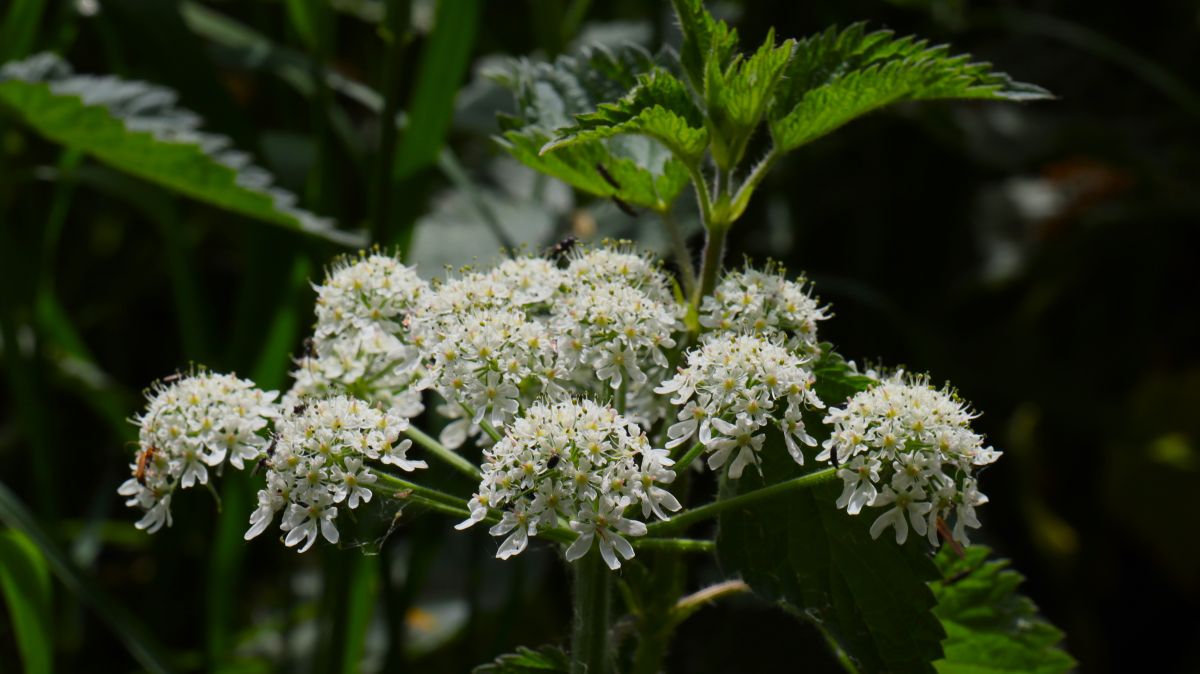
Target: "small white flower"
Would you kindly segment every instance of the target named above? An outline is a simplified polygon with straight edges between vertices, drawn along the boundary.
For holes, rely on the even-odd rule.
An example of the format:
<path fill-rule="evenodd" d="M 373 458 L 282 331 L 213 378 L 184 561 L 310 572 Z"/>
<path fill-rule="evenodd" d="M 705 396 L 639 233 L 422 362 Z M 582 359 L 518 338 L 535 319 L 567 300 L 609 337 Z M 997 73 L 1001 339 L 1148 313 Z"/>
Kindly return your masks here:
<path fill-rule="evenodd" d="M 239 469 L 263 455 L 270 441 L 265 429 L 279 411 L 273 402 L 278 393 L 259 390 L 252 382 L 229 375 L 199 371 L 166 383 L 158 383 L 149 391 L 146 411 L 134 421 L 139 427 L 138 451 L 130 465 L 132 476 L 117 492 L 127 498 L 126 505 L 147 511 L 137 526 L 153 533 L 165 525 L 171 526 L 170 497 L 176 489 L 208 484 L 209 469 L 220 467 L 227 459 L 232 468 Z"/>
<path fill-rule="evenodd" d="M 865 507 L 895 506 L 876 519 L 871 529 L 873 537 L 889 526 L 894 526 L 899 543 L 907 538 L 906 513 L 914 531 L 929 538 L 931 544 L 937 545 L 938 519 L 955 518 L 951 536 L 960 544 L 969 544 L 966 529 L 980 526 L 974 509 L 988 499 L 978 491 L 973 471 L 996 460 L 1001 453 L 983 445 L 983 438 L 969 428 L 974 415 L 951 392 L 931 388 L 926 377 L 908 377 L 901 371 L 874 386 L 851 397 L 842 408 L 831 408 L 824 422 L 834 427 L 817 460 L 831 461 L 834 451 L 843 467 L 837 472 L 845 484 L 836 505 L 854 516 Z"/>
<path fill-rule="evenodd" d="M 632 536 L 641 536 L 647 533 L 647 526 L 639 521 L 625 518 L 622 514 L 631 503 L 627 497 L 613 498 L 607 497 L 601 499 L 599 508 L 594 507 L 591 503 L 586 503 L 575 518 L 570 523 L 570 528 L 580 535 L 567 549 L 564 557 L 569 561 L 575 561 L 585 556 L 592 546 L 593 540 L 598 540 L 598 545 L 602 558 L 609 568 L 615 571 L 620 568 L 621 562 L 618 557 L 628 560 L 633 558 L 634 552 L 631 544 L 621 534 Z"/>

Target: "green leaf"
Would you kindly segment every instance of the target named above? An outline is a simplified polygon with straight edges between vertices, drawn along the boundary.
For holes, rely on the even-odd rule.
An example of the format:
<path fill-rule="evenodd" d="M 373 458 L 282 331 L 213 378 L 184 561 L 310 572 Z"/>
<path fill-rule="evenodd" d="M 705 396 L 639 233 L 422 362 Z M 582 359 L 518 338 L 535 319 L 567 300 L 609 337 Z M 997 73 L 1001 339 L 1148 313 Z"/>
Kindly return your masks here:
<path fill-rule="evenodd" d="M 731 170 L 741 159 L 746 145 L 761 121 L 783 72 L 791 59 L 796 43 L 790 39 L 777 47 L 772 29 L 760 49 L 744 60 L 740 54 L 724 69 L 715 58 L 708 61 L 704 94 L 713 141 L 713 156 L 718 165 Z"/>
<path fill-rule="evenodd" d="M 841 31 L 831 29 L 800 42 L 783 78 L 785 85 L 779 88 L 770 113 L 770 129 L 778 151 L 788 151 L 823 136 L 855 118 L 888 105 L 904 101 L 942 99 L 981 99 L 1023 101 L 1047 98 L 1051 95 L 1041 87 L 1013 81 L 1008 75 L 992 70 L 990 64 L 970 61 L 969 55 L 950 55 L 947 45 L 929 46 L 929 42 L 911 37 L 896 38 L 891 31 L 865 32 L 864 24 L 855 24 Z"/>
<path fill-rule="evenodd" d="M 15 0 L 9 7 L 0 25 L 0 63 L 25 56 L 30 52 L 38 35 L 38 27 L 45 9 L 45 0 Z"/>
<path fill-rule="evenodd" d="M 935 601 L 928 584 L 940 577 L 923 540 L 914 537 L 901 547 L 889 539 L 874 540 L 870 534 L 871 516 L 849 516 L 834 505 L 843 485 L 837 481 L 790 493 L 721 515 L 717 543 L 718 555 L 724 570 L 741 575 L 757 595 L 774 601 L 817 626 L 836 649 L 864 672 L 933 673 L 932 662 L 942 656 L 941 641 L 945 633 L 932 611 Z M 738 481 L 727 481 L 722 497 L 730 497 L 812 472 L 792 462 L 779 437 L 771 434 L 763 451 L 763 477 L 749 470 Z M 818 393 L 834 404 L 872 381 L 855 373 L 839 356 L 829 353 L 816 366 Z M 807 426 L 819 440 L 827 432 L 814 415 Z"/>
<path fill-rule="evenodd" d="M 684 72 L 696 91 L 702 93 L 706 90 L 705 82 L 707 70 L 712 62 L 718 70 L 724 70 L 734 57 L 738 42 L 737 32 L 722 21 L 716 20 L 705 6 L 703 0 L 672 0 L 683 37 L 679 56 Z"/>
<path fill-rule="evenodd" d="M 639 134 L 658 140 L 685 163 L 694 165 L 700 161 L 708 143 L 708 136 L 701 111 L 697 108 L 684 84 L 664 69 L 656 67 L 649 72 L 638 76 L 638 84 L 616 103 L 602 103 L 595 112 L 576 115 L 576 125 L 559 131 L 556 139 L 543 147 L 539 153 L 543 154 L 580 143 L 625 134 Z"/>
<path fill-rule="evenodd" d="M 649 137 L 625 135 L 580 141 L 546 154 L 541 153 L 542 148 L 556 137 L 558 130 L 574 125 L 576 115 L 595 112 L 601 103 L 617 100 L 639 84 L 638 76 L 658 67 L 653 57 L 638 47 L 629 46 L 613 51 L 600 47 L 586 48 L 575 56 L 561 56 L 552 64 L 513 60 L 504 69 L 487 73 L 494 79 L 515 92 L 518 115 L 501 119 L 503 134 L 497 141 L 517 159 L 537 171 L 559 179 L 580 190 L 602 197 L 615 197 L 629 204 L 664 212 L 688 184 L 688 169 L 661 143 Z M 657 126 L 667 120 L 661 118 L 653 122 Z"/>
<path fill-rule="evenodd" d="M 200 120 L 194 113 L 176 107 L 172 90 L 142 82 L 72 74 L 69 65 L 53 54 L 41 54 L 0 67 L 0 110 L 6 110 L 47 139 L 81 151 L 117 169 L 198 200 L 272 224 L 318 236 L 347 246 L 363 245 L 362 236 L 335 229 L 330 221 L 295 207 L 295 196 L 272 185 L 272 176 L 252 163 L 247 154 L 231 149 L 228 137 L 198 131 Z"/>
<path fill-rule="evenodd" d="M 51 587 L 49 571 L 44 558 L 30 539 L 17 530 L 0 531 L 0 588 L 3 592 L 15 634 L 17 647 L 26 673 L 32 674 L 53 672 L 53 640 L 54 630 L 51 615 Z"/>
<path fill-rule="evenodd" d="M 499 656 L 494 662 L 478 666 L 473 670 L 473 674 L 566 674 L 570 668 L 570 664 L 566 654 L 559 648 L 551 646 L 544 646 L 536 650 L 525 647 L 518 647 L 516 653 Z"/>
<path fill-rule="evenodd" d="M 943 643 L 945 658 L 934 663 L 939 674 L 1058 674 L 1072 670 L 1076 665 L 1075 660 L 1058 646 L 1063 637 L 1062 632 L 1038 615 L 1037 608 L 1032 601 L 1015 591 L 1024 579 L 1021 574 L 1009 568 L 1009 560 L 986 560 L 991 550 L 981 546 L 971 546 L 961 558 L 947 547 L 935 559 L 944 579 L 931 585 L 938 602 L 934 612 L 942 622 L 948 635 Z"/>

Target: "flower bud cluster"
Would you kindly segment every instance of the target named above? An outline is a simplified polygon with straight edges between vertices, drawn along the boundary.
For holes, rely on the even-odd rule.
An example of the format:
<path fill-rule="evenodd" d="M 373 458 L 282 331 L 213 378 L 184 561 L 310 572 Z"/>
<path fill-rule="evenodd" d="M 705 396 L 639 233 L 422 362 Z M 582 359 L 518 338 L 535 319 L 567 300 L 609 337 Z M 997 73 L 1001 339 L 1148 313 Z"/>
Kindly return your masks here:
<path fill-rule="evenodd" d="M 297 404 L 301 399 L 320 398 L 338 394 L 349 394 L 391 409 L 404 417 L 413 417 L 422 412 L 421 391 L 426 385 L 419 344 L 411 329 L 412 316 L 430 291 L 428 284 L 417 276 L 414 268 L 406 266 L 393 256 L 373 253 L 343 260 L 334 264 L 321 285 L 316 286 L 316 323 L 311 352 L 301 357 L 294 375 L 295 383 L 287 398 L 287 404 Z"/>
<path fill-rule="evenodd" d="M 768 425 L 776 425 L 782 431 L 788 451 L 797 463 L 803 464 L 804 458 L 799 442 L 813 447 L 817 443 L 806 430 L 802 414 L 804 408 L 824 408 L 812 388 L 814 377 L 805 359 L 773 341 L 757 335 L 717 334 L 687 353 L 687 364 L 672 378 L 655 390 L 662 395 L 672 394 L 671 403 L 683 406 L 678 413 L 678 422 L 668 428 L 668 448 L 678 446 L 697 436 L 708 454 L 707 463 L 713 471 L 729 463 L 728 477 L 739 478 L 747 465 L 759 466 L 759 455 Z"/>
<path fill-rule="evenodd" d="M 139 427 L 138 453 L 130 468 L 134 475 L 120 486 L 118 493 L 128 498 L 125 504 L 143 509 L 145 514 L 136 526 L 152 533 L 171 523 L 171 497 L 175 490 L 209 482 L 209 468 L 219 467 L 226 461 L 239 470 L 262 455 L 269 442 L 264 430 L 278 410 L 273 402 L 278 393 L 259 390 L 252 382 L 229 375 L 201 371 L 167 383 L 156 383 L 149 392 L 146 411 L 135 420 Z"/>
<path fill-rule="evenodd" d="M 726 273 L 711 296 L 706 297 L 702 303 L 700 321 L 703 326 L 723 331 L 751 332 L 770 335 L 781 333 L 786 336 L 788 347 L 800 353 L 814 356 L 819 355 L 820 349 L 817 337 L 817 322 L 829 318 L 827 308 L 819 306 L 818 301 L 812 297 L 803 277 L 798 281 L 787 280 L 780 268 L 770 267 L 764 272 L 747 267 L 741 270 Z"/>
<path fill-rule="evenodd" d="M 363 401 L 345 396 L 336 396 L 302 405 L 278 418 L 267 464 L 266 486 L 258 492 L 258 506 L 251 516 L 250 527 L 244 536 L 248 540 L 262 534 L 282 509 L 281 529 L 286 535 L 283 542 L 290 547 L 302 544 L 299 551 L 304 552 L 321 536 L 331 543 L 337 543 L 340 537 L 336 524 L 339 503 L 352 510 L 371 500 L 370 486 L 379 479 L 365 461 L 375 461 L 407 471 L 426 467 L 425 462 L 407 459 L 407 451 L 413 442 L 407 439 L 397 442 L 401 433 L 408 428 L 408 419 L 391 411 L 383 411 Z"/>
<path fill-rule="evenodd" d="M 850 398 L 843 408 L 831 408 L 824 422 L 833 425 L 833 432 L 817 460 L 830 460 L 835 450 L 845 488 L 836 505 L 855 516 L 865 507 L 888 508 L 872 523 L 871 534 L 876 538 L 886 529 L 893 526 L 897 543 L 905 542 L 910 526 L 919 535 L 927 535 L 931 545 L 937 546 L 939 525 L 953 514 L 955 521 L 951 534 L 958 543 L 969 544 L 966 529 L 980 527 L 974 508 L 988 500 L 978 489 L 973 469 L 993 463 L 1002 453 L 983 445 L 983 438 L 969 428 L 974 415 L 952 393 L 931 387 L 926 377 L 910 377 L 901 372 Z"/>
<path fill-rule="evenodd" d="M 493 536 L 505 536 L 496 557 L 508 558 L 526 549 L 529 538 L 564 521 L 579 535 L 565 553 L 568 560 L 580 559 L 598 541 L 601 556 L 611 569 L 620 568 L 620 558 L 631 559 L 634 551 L 625 536 L 641 536 L 647 532 L 645 522 L 627 517 L 630 506 L 640 506 L 643 519 L 654 515 L 662 519 L 682 506 L 662 485 L 671 483 L 675 477 L 666 450 L 652 448 L 640 427 L 608 407 L 587 399 L 568 399 L 556 402 L 536 402 L 509 427 L 504 437 L 485 452 L 481 485 L 470 503 L 471 516 L 459 525 L 460 530 L 485 519 L 493 508 L 503 511 L 502 519 L 489 529 Z"/>

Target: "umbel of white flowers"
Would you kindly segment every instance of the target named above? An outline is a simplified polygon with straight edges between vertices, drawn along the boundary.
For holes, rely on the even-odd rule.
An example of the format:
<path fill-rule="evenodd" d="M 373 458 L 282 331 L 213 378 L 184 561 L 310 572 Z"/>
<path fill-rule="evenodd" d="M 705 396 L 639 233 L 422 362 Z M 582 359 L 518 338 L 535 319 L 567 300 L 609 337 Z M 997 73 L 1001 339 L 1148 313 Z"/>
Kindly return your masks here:
<path fill-rule="evenodd" d="M 936 544 L 938 524 L 953 518 L 953 538 L 966 542 L 966 529 L 979 526 L 974 508 L 985 502 L 972 471 L 999 456 L 968 428 L 972 415 L 949 393 L 929 387 L 928 380 L 897 374 L 846 401 L 822 401 L 814 391 L 813 361 L 823 356 L 816 326 L 829 317 L 804 280 L 790 281 L 779 267 L 728 271 L 698 309 L 699 336 L 685 326 L 686 308 L 658 263 L 622 243 L 576 248 L 563 261 L 527 256 L 508 260 L 487 271 L 469 270 L 429 283 L 393 256 L 375 252 L 335 261 L 317 292 L 316 325 L 307 351 L 297 362 L 293 386 L 282 398 L 235 377 L 201 371 L 153 386 L 140 424 L 140 447 L 120 493 L 146 513 L 137 525 L 152 532 L 170 523 L 171 496 L 177 488 L 207 483 L 209 470 L 260 464 L 268 470 L 245 537 L 259 536 L 278 516 L 285 544 L 307 550 L 319 538 L 339 542 L 338 513 L 370 502 L 385 469 L 424 469 L 425 462 L 408 458 L 410 420 L 425 411 L 425 397 L 435 397 L 435 410 L 449 421 L 439 437 L 447 452 L 471 440 L 484 449 L 481 482 L 466 507 L 471 516 L 460 528 L 488 519 L 503 559 L 524 551 L 530 537 L 564 522 L 578 535 L 566 555 L 575 560 L 596 545 L 611 568 L 634 555 L 627 537 L 644 535 L 648 518 L 664 518 L 681 506 L 669 490 L 680 448 L 706 455 L 708 468 L 738 480 L 749 466 L 760 469 L 766 430 L 777 427 L 794 462 L 804 464 L 806 448 L 817 444 L 803 414 L 832 405 L 823 421 L 833 429 L 816 460 L 830 462 L 836 449 L 846 490 L 836 504 L 854 516 L 866 508 L 882 509 L 871 530 L 875 537 L 891 526 L 902 543 L 910 527 Z"/>

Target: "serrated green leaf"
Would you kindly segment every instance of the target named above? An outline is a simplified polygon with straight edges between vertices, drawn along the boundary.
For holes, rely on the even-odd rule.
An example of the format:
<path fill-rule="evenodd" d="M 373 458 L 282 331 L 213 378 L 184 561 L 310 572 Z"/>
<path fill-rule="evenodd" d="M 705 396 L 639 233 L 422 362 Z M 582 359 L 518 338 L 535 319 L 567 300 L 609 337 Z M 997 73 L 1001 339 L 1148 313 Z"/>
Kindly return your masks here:
<path fill-rule="evenodd" d="M 755 53 L 744 59 L 739 55 L 726 67 L 722 68 L 717 58 L 711 58 L 707 65 L 704 93 L 713 142 L 713 158 L 719 166 L 730 170 L 740 161 L 746 145 L 761 121 L 783 72 L 792 56 L 796 41 L 790 40 L 776 46 L 773 30 L 768 33 L 765 41 Z"/>
<path fill-rule="evenodd" d="M 887 539 L 873 540 L 869 532 L 871 517 L 851 516 L 834 506 L 842 487 L 836 480 L 805 491 L 793 492 L 721 515 L 717 543 L 719 557 L 725 570 L 741 575 L 754 591 L 817 625 L 832 643 L 864 672 L 933 673 L 932 662 L 942 657 L 941 639 L 946 635 L 932 611 L 935 601 L 928 584 L 940 577 L 921 540 L 911 539 L 902 547 Z M 727 482 L 723 498 L 787 480 L 811 471 L 793 463 L 778 437 L 769 434 L 762 462 L 763 476 L 748 470 L 740 480 Z M 815 367 L 817 393 L 830 402 L 840 401 L 871 384 L 871 379 L 858 374 L 825 345 L 825 354 Z M 807 427 L 820 440 L 829 433 L 814 415 Z"/>
<path fill-rule="evenodd" d="M 593 112 L 577 115 L 575 125 L 559 131 L 557 138 L 542 148 L 542 154 L 580 143 L 626 134 L 644 135 L 660 142 L 685 163 L 694 164 L 701 159 L 708 142 L 708 136 L 701 111 L 697 108 L 684 84 L 662 68 L 655 68 L 649 72 L 639 76 L 637 85 L 616 103 L 603 103 Z"/>
<path fill-rule="evenodd" d="M 1072 670 L 1076 664 L 1073 658 L 1059 647 L 1063 633 L 1039 616 L 1035 604 L 1015 591 L 1024 579 L 1021 574 L 1009 568 L 1009 560 L 988 560 L 989 548 L 973 545 L 960 557 L 949 549 L 943 549 L 936 560 L 944 579 L 931 585 L 938 602 L 934 612 L 942 622 L 948 635 L 943 643 L 945 658 L 934 663 L 939 674 L 1059 674 Z"/>
<path fill-rule="evenodd" d="M 515 92 L 518 114 L 500 119 L 504 133 L 497 141 L 516 158 L 536 170 L 564 181 L 576 188 L 603 197 L 616 197 L 626 203 L 659 211 L 667 209 L 688 183 L 687 168 L 661 143 L 648 137 L 626 135 L 582 140 L 545 154 L 540 151 L 560 130 L 574 125 L 576 115 L 594 112 L 603 103 L 617 100 L 638 84 L 638 76 L 656 69 L 655 59 L 636 46 L 611 51 L 600 47 L 585 49 L 577 55 L 559 57 L 553 64 L 514 60 L 505 69 L 488 73 L 491 77 Z M 665 133 L 666 117 L 650 121 Z"/>
<path fill-rule="evenodd" d="M 16 645 L 26 672 L 32 674 L 53 672 L 53 640 L 54 630 L 51 615 L 51 587 L 49 570 L 44 558 L 30 539 L 17 530 L 0 531 L 0 585 L 16 639 Z"/>
<path fill-rule="evenodd" d="M 570 663 L 565 653 L 559 648 L 552 646 L 544 646 L 535 650 L 527 647 L 518 647 L 516 653 L 499 656 L 494 662 L 478 666 L 473 670 L 473 674 L 566 674 L 570 668 Z"/>
<path fill-rule="evenodd" d="M 81 151 L 117 169 L 192 198 L 272 224 L 318 236 L 347 246 L 363 245 L 363 237 L 335 229 L 330 221 L 296 207 L 294 195 L 272 185 L 272 176 L 250 162 L 248 155 L 230 148 L 229 138 L 199 131 L 200 119 L 193 113 L 176 107 L 174 91 L 142 82 L 73 74 L 69 66 L 54 54 L 41 54 L 0 67 L 0 110 L 8 111 L 46 139 Z"/>
<path fill-rule="evenodd" d="M 990 64 L 970 61 L 969 55 L 950 55 L 948 46 L 930 46 L 927 41 L 909 37 L 896 38 L 889 30 L 867 33 L 861 23 L 840 31 L 833 29 L 800 42 L 783 78 L 786 85 L 779 87 L 769 115 L 771 134 L 779 151 L 787 151 L 823 136 L 855 118 L 888 105 L 904 101 L 943 99 L 983 99 L 1021 101 L 1048 98 L 1050 94 L 1039 87 L 1014 81 L 1006 74 L 992 70 Z"/>
<path fill-rule="evenodd" d="M 706 72 L 711 62 L 718 69 L 723 71 L 733 59 L 738 45 L 737 31 L 724 22 L 716 20 L 705 6 L 703 0 L 672 0 L 683 37 L 679 57 L 685 74 L 697 92 L 703 93 L 706 89 L 705 82 Z"/>

